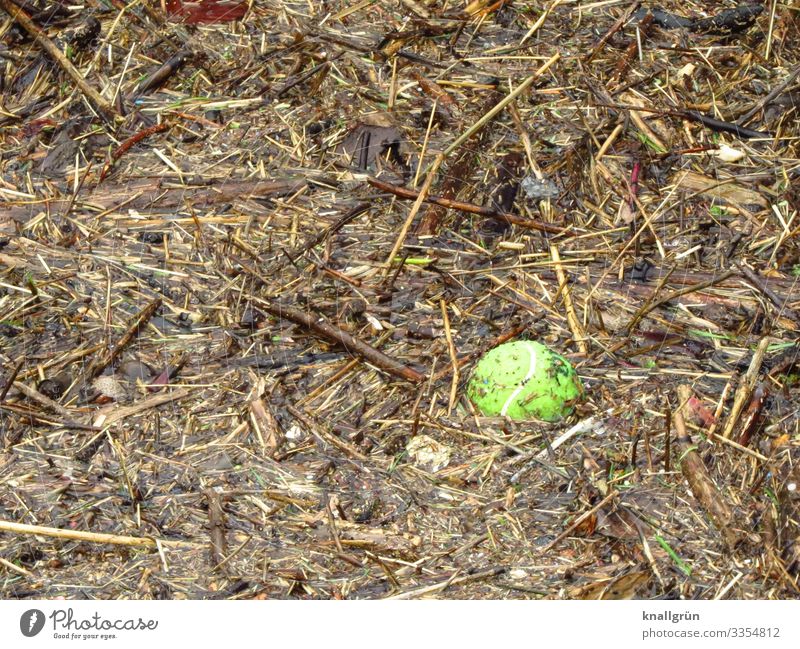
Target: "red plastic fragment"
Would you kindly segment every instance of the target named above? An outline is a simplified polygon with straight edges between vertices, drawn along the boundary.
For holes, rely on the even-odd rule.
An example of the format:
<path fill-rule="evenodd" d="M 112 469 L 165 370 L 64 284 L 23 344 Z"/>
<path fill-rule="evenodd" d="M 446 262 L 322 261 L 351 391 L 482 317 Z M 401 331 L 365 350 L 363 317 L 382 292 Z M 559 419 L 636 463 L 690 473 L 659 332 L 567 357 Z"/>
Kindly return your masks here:
<path fill-rule="evenodd" d="M 182 0 L 166 0 L 166 12 L 173 21 L 189 24 L 210 24 L 232 22 L 241 19 L 247 11 L 249 2 L 238 0 L 201 0 L 193 2 Z"/>

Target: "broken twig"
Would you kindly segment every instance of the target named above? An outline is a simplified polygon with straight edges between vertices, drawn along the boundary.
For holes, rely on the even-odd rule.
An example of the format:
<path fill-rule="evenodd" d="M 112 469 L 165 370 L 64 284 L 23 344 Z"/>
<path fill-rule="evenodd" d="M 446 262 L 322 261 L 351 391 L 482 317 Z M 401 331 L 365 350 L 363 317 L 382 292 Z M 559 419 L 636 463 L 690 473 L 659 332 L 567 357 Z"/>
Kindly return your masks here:
<path fill-rule="evenodd" d="M 328 340 L 342 345 L 346 350 L 357 354 L 378 367 L 399 378 L 418 384 L 424 380 L 424 375 L 379 351 L 373 347 L 323 320 L 319 317 L 292 307 L 269 302 L 262 300 L 258 300 L 265 310 L 277 318 L 289 320 L 309 329 L 318 335 Z"/>

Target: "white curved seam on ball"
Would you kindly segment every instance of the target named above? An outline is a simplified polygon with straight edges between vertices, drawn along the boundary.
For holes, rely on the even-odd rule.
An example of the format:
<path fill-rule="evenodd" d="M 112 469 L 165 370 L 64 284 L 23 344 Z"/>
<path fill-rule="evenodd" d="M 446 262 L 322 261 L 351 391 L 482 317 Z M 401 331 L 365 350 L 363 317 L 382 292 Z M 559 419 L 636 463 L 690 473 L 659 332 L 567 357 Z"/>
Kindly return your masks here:
<path fill-rule="evenodd" d="M 530 358 L 529 363 L 529 370 L 526 376 L 508 398 L 504 404 L 500 412 L 500 416 L 505 416 L 509 407 L 524 388 L 527 383 L 533 376 L 536 370 L 536 354 L 535 354 L 532 346 L 529 344 L 525 346 L 529 353 Z"/>

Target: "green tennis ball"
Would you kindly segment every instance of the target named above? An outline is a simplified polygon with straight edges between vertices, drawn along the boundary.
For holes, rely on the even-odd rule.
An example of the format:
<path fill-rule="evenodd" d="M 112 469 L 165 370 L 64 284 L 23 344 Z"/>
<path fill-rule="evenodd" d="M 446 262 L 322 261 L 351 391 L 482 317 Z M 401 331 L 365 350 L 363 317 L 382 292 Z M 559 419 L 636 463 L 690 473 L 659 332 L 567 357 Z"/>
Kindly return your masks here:
<path fill-rule="evenodd" d="M 569 362 L 540 343 L 532 341 L 515 341 L 498 346 L 489 351 L 478 363 L 469 382 L 467 392 L 469 398 L 482 414 L 489 416 L 507 416 L 515 420 L 537 419 L 547 421 L 556 421 L 572 413 L 575 403 L 581 398 L 583 391 L 579 377 Z"/>

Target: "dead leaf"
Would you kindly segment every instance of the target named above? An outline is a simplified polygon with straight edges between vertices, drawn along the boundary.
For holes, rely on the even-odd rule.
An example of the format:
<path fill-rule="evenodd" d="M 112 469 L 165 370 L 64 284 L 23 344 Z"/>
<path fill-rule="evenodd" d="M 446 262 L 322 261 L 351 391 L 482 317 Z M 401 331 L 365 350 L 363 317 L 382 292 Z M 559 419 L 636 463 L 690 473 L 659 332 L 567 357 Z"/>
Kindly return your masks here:
<path fill-rule="evenodd" d="M 623 540 L 638 540 L 640 536 L 639 530 L 645 530 L 648 526 L 627 508 L 614 508 L 613 511 L 602 509 L 597 512 L 597 532 L 611 538 Z"/>
<path fill-rule="evenodd" d="M 702 194 L 713 198 L 731 203 L 745 206 L 750 205 L 757 205 L 761 208 L 767 208 L 767 201 L 760 193 L 728 180 L 721 180 L 690 171 L 681 171 L 673 176 L 672 183 L 681 190 Z"/>
<path fill-rule="evenodd" d="M 406 446 L 406 450 L 417 466 L 434 473 L 444 468 L 449 464 L 452 452 L 451 448 L 440 443 L 426 435 L 418 435 L 409 440 Z"/>
<path fill-rule="evenodd" d="M 638 597 L 638 593 L 642 591 L 650 581 L 652 575 L 647 571 L 634 571 L 607 580 L 603 580 L 575 589 L 569 596 L 574 599 L 589 600 L 629 600 Z"/>
<path fill-rule="evenodd" d="M 277 420 L 271 411 L 270 407 L 259 397 L 250 401 L 250 419 L 251 425 L 258 438 L 263 441 L 266 452 L 271 457 L 281 446 L 283 439 L 283 435 Z"/>

